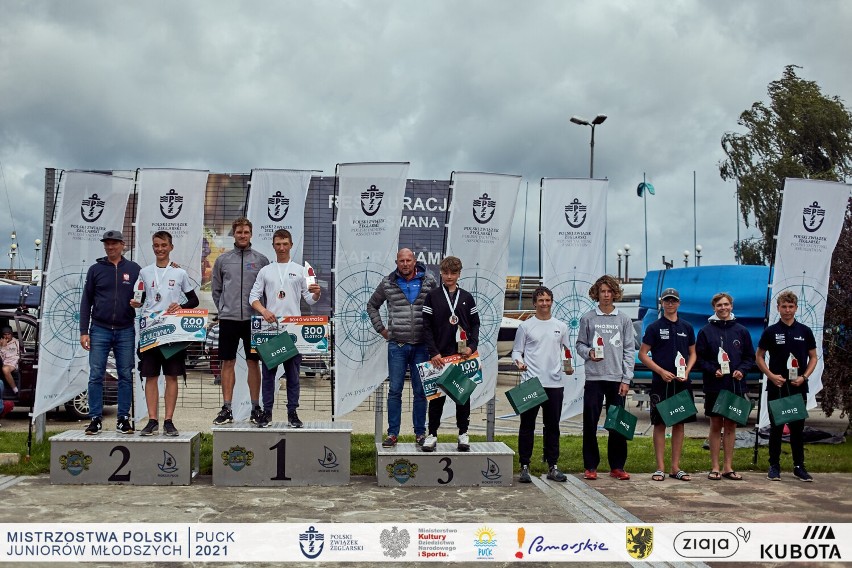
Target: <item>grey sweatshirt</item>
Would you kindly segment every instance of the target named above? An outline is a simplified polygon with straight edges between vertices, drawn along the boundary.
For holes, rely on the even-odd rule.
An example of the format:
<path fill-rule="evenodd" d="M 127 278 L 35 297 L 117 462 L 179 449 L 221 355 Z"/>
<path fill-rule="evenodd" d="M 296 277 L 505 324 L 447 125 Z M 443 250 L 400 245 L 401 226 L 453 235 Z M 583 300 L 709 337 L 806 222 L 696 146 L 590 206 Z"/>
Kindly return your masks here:
<path fill-rule="evenodd" d="M 576 344 L 576 353 L 586 361 L 584 366 L 586 381 L 605 381 L 630 383 L 633 377 L 635 352 L 634 331 L 631 318 L 615 309 L 608 315 L 596 308 L 581 317 Z M 593 350 L 593 339 L 596 332 L 602 337 L 604 345 L 604 361 L 595 362 L 590 360 L 590 354 Z"/>
<path fill-rule="evenodd" d="M 215 261 L 212 273 L 212 298 L 218 310 L 219 319 L 239 321 L 249 320 L 254 313 L 248 300 L 250 292 L 254 284 L 260 269 L 269 264 L 267 257 L 252 249 L 250 244 L 244 250 L 237 247 L 220 255 Z"/>

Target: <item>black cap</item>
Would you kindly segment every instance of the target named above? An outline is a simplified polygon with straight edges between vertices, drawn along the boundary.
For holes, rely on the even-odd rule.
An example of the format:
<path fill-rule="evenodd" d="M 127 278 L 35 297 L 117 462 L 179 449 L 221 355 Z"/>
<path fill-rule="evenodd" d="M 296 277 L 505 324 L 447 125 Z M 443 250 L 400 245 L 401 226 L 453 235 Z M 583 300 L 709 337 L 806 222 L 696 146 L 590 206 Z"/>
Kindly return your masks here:
<path fill-rule="evenodd" d="M 10 333 L 14 333 L 13 332 L 12 328 L 8 326 L 5 326 L 0 329 L 0 334 Z"/>
<path fill-rule="evenodd" d="M 114 240 L 124 242 L 124 238 L 122 232 L 117 230 L 110 230 L 105 232 L 101 240 L 103 242 L 109 240 Z"/>
<path fill-rule="evenodd" d="M 674 298 L 680 300 L 679 294 L 677 290 L 673 288 L 666 288 L 662 293 L 659 299 L 664 300 L 667 298 Z"/>

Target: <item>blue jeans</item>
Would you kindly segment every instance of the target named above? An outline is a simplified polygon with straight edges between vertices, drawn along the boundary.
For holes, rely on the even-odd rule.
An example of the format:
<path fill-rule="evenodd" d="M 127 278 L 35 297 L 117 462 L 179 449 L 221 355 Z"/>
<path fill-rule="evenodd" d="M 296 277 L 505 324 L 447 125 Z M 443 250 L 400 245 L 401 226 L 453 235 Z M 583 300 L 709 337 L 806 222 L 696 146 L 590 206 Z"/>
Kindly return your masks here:
<path fill-rule="evenodd" d="M 413 409 L 412 416 L 415 436 L 425 434 L 426 413 L 427 403 L 422 383 L 416 365 L 429 360 L 428 352 L 425 344 L 399 344 L 390 340 L 388 344 L 388 363 L 389 385 L 387 404 L 388 408 L 388 435 L 398 436 L 400 428 L 402 405 L 402 397 L 406 368 L 408 368 L 410 374 L 413 396 Z"/>
<path fill-rule="evenodd" d="M 89 354 L 90 374 L 88 386 L 88 393 L 91 418 L 101 417 L 103 412 L 103 383 L 107 360 L 110 350 L 114 352 L 118 377 L 118 417 L 129 416 L 133 392 L 133 386 L 132 379 L 135 360 L 134 354 L 135 348 L 135 332 L 134 327 L 114 330 L 93 324 L 90 331 L 90 349 Z"/>
<path fill-rule="evenodd" d="M 300 372 L 301 354 L 296 356 L 282 363 L 285 372 L 287 393 L 287 408 L 288 414 L 295 412 L 299 405 L 300 385 Z M 261 362 L 262 392 L 262 398 L 263 410 L 271 414 L 273 407 L 277 384 L 276 377 L 278 366 L 273 369 L 267 369 L 266 365 Z"/>

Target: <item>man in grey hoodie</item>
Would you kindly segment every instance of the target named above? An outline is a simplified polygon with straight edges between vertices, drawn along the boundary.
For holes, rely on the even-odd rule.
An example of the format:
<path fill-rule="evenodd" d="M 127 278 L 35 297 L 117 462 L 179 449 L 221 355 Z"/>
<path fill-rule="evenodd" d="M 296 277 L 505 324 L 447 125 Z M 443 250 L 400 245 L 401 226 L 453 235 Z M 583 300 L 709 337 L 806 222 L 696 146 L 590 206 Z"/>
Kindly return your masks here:
<path fill-rule="evenodd" d="M 597 437 L 597 429 L 604 401 L 609 405 L 623 406 L 633 376 L 635 351 L 633 326 L 630 317 L 616 309 L 613 303 L 622 299 L 622 290 L 617 280 L 608 274 L 597 279 L 588 295 L 599 304 L 596 308 L 583 315 L 580 321 L 575 351 L 585 360 L 585 379 L 583 425 L 583 444 L 584 478 L 590 480 L 597 479 L 597 469 L 600 459 Z M 619 480 L 627 480 L 631 477 L 624 469 L 627 457 L 627 439 L 620 434 L 609 432 L 607 452 L 611 476 Z"/>

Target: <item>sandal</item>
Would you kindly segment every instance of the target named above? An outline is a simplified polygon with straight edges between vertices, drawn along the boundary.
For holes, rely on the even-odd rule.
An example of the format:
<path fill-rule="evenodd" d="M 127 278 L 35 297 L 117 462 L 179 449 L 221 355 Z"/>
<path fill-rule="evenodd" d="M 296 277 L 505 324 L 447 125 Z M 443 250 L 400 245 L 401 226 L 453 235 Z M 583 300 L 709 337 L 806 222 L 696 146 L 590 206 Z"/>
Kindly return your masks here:
<path fill-rule="evenodd" d="M 652 474 L 652 480 L 655 481 L 664 481 L 665 479 L 665 475 L 662 470 L 658 470 Z"/>
<path fill-rule="evenodd" d="M 686 472 L 682 470 L 679 470 L 675 473 L 670 473 L 668 477 L 674 478 L 678 480 L 685 481 L 691 481 L 691 475 Z"/>
<path fill-rule="evenodd" d="M 720 473 L 717 471 L 711 471 L 708 475 L 708 479 L 711 480 L 720 480 L 721 478 Z"/>
<path fill-rule="evenodd" d="M 722 473 L 721 476 L 722 477 L 729 480 L 741 480 L 743 479 L 741 475 L 734 471 L 729 471 L 731 472 Z"/>

